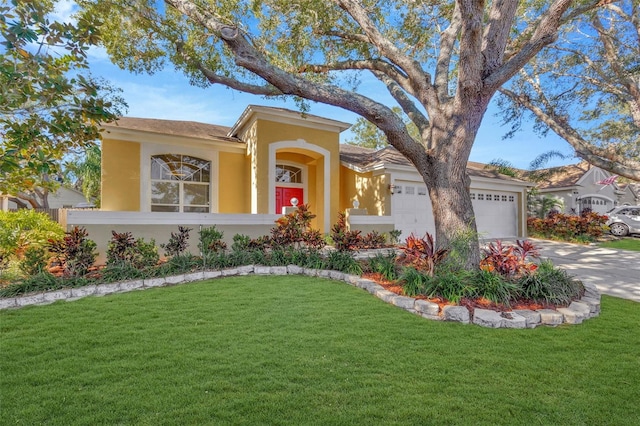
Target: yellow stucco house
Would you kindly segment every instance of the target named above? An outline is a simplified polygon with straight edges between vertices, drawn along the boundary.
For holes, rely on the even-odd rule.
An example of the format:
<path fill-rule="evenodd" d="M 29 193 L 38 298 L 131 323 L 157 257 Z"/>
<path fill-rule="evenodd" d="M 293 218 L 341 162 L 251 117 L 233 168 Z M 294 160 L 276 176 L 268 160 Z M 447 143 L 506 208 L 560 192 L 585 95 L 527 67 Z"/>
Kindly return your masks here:
<path fill-rule="evenodd" d="M 175 230 L 176 225 L 209 226 L 214 224 L 225 231 L 225 239 L 239 233 L 255 236 L 267 234 L 273 223 L 292 200 L 308 204 L 317 217 L 312 226 L 327 234 L 341 211 L 348 211 L 350 226 L 367 231 L 374 229 L 383 232 L 399 228 L 404 238 L 411 233 L 435 232 L 426 186 L 413 166 L 392 147 L 377 151 L 340 143 L 340 133 L 351 127 L 348 123 L 280 108 L 249 105 L 232 128 L 195 122 L 133 118 L 121 118 L 118 122 L 104 126 L 102 149 L 102 206 L 100 212 L 69 212 L 68 225 L 83 225 L 100 246 L 101 237 L 108 241 L 111 229 L 159 239 L 168 238 L 168 229 Z M 471 179 L 471 192 L 479 230 L 485 237 L 523 237 L 526 232 L 526 189 L 530 183 L 485 170 L 481 164 L 469 163 L 468 169 Z"/>

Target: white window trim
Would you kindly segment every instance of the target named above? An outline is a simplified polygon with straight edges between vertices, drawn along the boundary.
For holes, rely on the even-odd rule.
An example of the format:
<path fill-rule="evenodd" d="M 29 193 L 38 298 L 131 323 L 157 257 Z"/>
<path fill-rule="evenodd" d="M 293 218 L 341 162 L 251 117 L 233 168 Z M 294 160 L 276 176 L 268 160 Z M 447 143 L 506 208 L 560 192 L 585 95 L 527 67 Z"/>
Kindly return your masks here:
<path fill-rule="evenodd" d="M 197 148 L 193 147 L 146 143 L 142 143 L 141 149 L 140 168 L 140 212 L 151 212 L 151 159 L 153 155 L 172 154 L 178 154 L 191 156 L 212 162 L 211 163 L 209 197 L 210 202 L 209 213 L 218 213 L 218 199 L 219 191 L 218 187 L 219 161 L 218 151 L 212 150 L 209 148 Z"/>

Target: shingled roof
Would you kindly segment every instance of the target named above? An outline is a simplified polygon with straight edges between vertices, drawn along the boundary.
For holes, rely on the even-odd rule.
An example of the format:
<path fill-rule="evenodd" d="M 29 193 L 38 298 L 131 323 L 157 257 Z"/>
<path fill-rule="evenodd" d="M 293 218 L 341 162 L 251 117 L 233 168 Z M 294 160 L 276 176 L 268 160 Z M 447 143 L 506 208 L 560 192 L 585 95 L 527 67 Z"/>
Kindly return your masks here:
<path fill-rule="evenodd" d="M 184 121 L 142 118 L 128 117 L 122 117 L 114 123 L 106 123 L 102 125 L 107 129 L 117 128 L 142 131 L 168 135 L 181 136 L 209 140 L 221 140 L 233 142 L 242 142 L 240 139 L 228 136 L 231 129 L 230 127 L 191 121 Z"/>
<path fill-rule="evenodd" d="M 561 166 L 533 171 L 522 171 L 525 178 L 530 176 L 534 173 L 545 176 L 544 180 L 538 183 L 537 185 L 539 189 L 544 189 L 563 188 L 575 186 L 581 177 L 590 170 L 594 166 L 584 161 L 576 164 Z"/>
<path fill-rule="evenodd" d="M 376 150 L 348 144 L 340 144 L 340 158 L 342 162 L 352 165 L 360 169 L 374 168 L 376 164 L 388 164 L 412 167 L 412 163 L 398 151 L 394 147 L 388 146 L 380 150 Z M 487 169 L 485 164 L 471 161 L 467 163 L 467 172 L 472 176 L 499 179 L 521 182 L 525 182 L 525 180 L 515 178 L 499 173 L 492 169 Z"/>

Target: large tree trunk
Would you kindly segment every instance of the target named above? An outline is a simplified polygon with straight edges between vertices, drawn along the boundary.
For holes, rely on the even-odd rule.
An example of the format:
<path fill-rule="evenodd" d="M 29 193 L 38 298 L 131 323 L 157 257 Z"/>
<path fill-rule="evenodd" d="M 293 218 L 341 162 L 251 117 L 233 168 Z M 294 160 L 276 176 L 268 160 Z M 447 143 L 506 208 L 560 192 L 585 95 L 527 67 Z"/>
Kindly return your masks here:
<path fill-rule="evenodd" d="M 434 114 L 431 123 L 430 145 L 436 148 L 426 152 L 427 161 L 416 164 L 428 188 L 436 227 L 436 243 L 441 247 L 450 248 L 455 240 L 467 244 L 467 253 L 463 253 L 465 261 L 464 268 L 473 269 L 478 267 L 481 257 L 476 222 L 470 194 L 470 178 L 467 172 L 467 164 L 472 147 L 490 98 L 481 94 L 461 102 L 455 102 L 444 107 L 440 114 Z"/>
<path fill-rule="evenodd" d="M 431 176 L 429 190 L 436 227 L 436 241 L 439 246 L 450 248 L 455 239 L 460 243 L 466 242 L 468 246 L 468 253 L 465 253 L 465 268 L 470 269 L 477 267 L 480 261 L 480 254 L 476 223 L 469 191 L 470 185 L 470 179 L 464 167 L 452 161 L 438 161 L 433 165 L 429 175 Z"/>

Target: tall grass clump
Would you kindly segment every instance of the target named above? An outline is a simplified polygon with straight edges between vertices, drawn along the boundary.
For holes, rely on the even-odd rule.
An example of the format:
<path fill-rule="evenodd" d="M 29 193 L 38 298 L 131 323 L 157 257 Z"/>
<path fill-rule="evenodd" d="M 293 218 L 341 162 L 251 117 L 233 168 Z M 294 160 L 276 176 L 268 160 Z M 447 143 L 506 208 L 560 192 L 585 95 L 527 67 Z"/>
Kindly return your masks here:
<path fill-rule="evenodd" d="M 531 300 L 561 305 L 569 304 L 573 300 L 579 299 L 584 292 L 584 286 L 580 281 L 572 277 L 563 269 L 556 268 L 550 260 L 544 260 L 540 264 L 535 274 L 525 275 L 518 283 L 521 289 L 523 297 Z"/>

